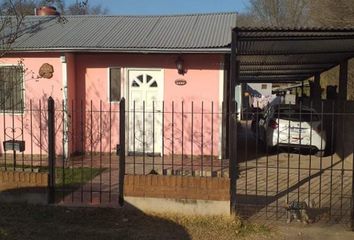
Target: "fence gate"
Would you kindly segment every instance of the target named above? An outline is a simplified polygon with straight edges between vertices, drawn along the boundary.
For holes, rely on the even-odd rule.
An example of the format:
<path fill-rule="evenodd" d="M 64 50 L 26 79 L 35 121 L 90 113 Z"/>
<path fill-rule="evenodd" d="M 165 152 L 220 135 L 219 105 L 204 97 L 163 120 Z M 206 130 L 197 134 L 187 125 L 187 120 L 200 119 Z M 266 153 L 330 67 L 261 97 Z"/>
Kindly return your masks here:
<path fill-rule="evenodd" d="M 261 110 L 245 111 L 240 113 L 241 119 L 238 123 L 237 132 L 237 166 L 238 172 L 236 188 L 236 211 L 245 217 L 260 220 L 280 220 L 286 222 L 290 215 L 286 208 L 286 204 L 306 203 L 310 222 L 327 222 L 341 223 L 349 225 L 353 224 L 353 170 L 354 128 L 352 124 L 354 119 L 354 102 L 343 102 L 324 101 L 318 104 L 308 103 L 299 103 L 293 106 L 285 105 L 278 105 Z M 309 146 L 316 146 L 316 148 L 306 148 Z"/>
<path fill-rule="evenodd" d="M 49 182 L 50 193 L 48 199 L 50 203 L 88 205 L 123 205 L 124 201 L 123 196 L 123 186 L 125 167 L 124 163 L 125 159 L 125 99 L 122 99 L 119 104 L 96 102 L 80 102 L 62 103 L 56 102 L 51 98 L 48 99 L 48 149 L 50 181 Z"/>

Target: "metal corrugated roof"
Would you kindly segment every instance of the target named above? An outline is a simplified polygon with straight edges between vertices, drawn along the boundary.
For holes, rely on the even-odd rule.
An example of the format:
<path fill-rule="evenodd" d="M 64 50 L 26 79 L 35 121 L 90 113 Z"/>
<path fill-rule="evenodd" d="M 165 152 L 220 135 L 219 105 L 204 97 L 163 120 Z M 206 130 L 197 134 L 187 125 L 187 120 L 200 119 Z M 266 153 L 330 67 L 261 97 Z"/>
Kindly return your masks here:
<path fill-rule="evenodd" d="M 240 80 L 243 82 L 269 82 L 302 81 L 333 67 L 345 60 L 354 57 L 354 28 L 327 28 L 323 27 L 319 28 L 279 28 L 275 27 L 253 28 L 246 28 L 242 27 L 233 29 L 234 35 L 234 45 L 237 58 L 240 63 Z"/>
<path fill-rule="evenodd" d="M 44 17 L 34 16 L 26 17 L 22 34 L 13 45 L 14 51 L 35 51 L 66 50 L 79 51 L 83 50 L 112 51 L 133 51 L 186 50 L 228 50 L 231 42 L 231 30 L 236 24 L 236 13 L 212 13 L 208 14 L 173 15 L 169 16 L 65 16 L 65 23 L 59 22 L 57 17 Z"/>

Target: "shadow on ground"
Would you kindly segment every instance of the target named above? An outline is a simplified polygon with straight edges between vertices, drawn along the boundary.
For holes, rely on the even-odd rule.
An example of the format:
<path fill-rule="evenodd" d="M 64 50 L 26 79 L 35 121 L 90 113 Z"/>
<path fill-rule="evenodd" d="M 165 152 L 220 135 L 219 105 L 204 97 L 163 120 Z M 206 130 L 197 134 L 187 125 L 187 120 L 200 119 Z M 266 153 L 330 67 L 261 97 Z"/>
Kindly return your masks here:
<path fill-rule="evenodd" d="M 96 239 L 185 239 L 192 239 L 185 229 L 174 222 L 154 216 L 148 215 L 131 206 L 126 206 L 123 208 L 73 208 L 37 205 L 6 203 L 0 203 L 0 239 L 50 239 L 54 240 L 59 239 L 72 239 L 79 240 L 83 239 L 87 240 Z M 23 191 L 31 192 L 31 189 L 23 189 Z M 17 188 L 16 192 L 20 191 Z"/>

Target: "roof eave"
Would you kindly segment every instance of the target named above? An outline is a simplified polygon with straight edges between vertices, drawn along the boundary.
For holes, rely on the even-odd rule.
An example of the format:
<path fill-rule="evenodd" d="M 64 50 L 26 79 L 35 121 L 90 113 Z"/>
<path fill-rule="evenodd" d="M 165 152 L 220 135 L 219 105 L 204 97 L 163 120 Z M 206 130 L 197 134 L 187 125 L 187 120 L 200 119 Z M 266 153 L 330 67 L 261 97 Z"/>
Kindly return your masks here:
<path fill-rule="evenodd" d="M 231 49 L 227 47 L 222 47 L 218 48 L 204 48 L 182 49 L 170 49 L 148 48 L 50 48 L 28 49 L 14 49 L 7 52 L 12 53 L 33 53 L 62 52 L 83 53 L 81 52 L 94 53 L 140 53 L 144 54 L 155 53 L 165 53 L 163 54 L 169 53 L 174 54 L 189 53 L 210 53 L 227 54 L 231 52 Z"/>

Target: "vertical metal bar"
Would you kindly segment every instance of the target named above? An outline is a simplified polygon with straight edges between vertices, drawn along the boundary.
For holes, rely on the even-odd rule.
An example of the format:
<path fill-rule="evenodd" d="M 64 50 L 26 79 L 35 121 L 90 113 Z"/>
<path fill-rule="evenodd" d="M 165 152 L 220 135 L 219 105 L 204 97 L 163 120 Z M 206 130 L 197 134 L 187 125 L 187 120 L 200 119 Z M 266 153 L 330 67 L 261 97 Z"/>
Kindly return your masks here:
<path fill-rule="evenodd" d="M 135 176 L 136 172 L 136 128 L 135 130 L 136 122 L 136 102 L 134 99 L 133 104 L 133 173 Z"/>
<path fill-rule="evenodd" d="M 245 135 L 245 147 L 244 151 L 245 163 L 245 195 L 247 199 L 248 191 L 248 144 L 249 140 L 247 132 Z M 248 121 L 249 116 L 249 112 L 247 109 L 245 114 L 246 120 L 246 128 L 248 131 L 249 123 L 249 119 Z M 256 129 L 256 141 L 258 141 L 258 137 L 260 137 L 257 135 L 258 131 Z M 244 115 L 244 111 L 241 110 L 243 115 Z"/>
<path fill-rule="evenodd" d="M 194 175 L 194 164 L 193 155 L 194 157 L 193 148 L 194 132 L 193 128 L 194 120 L 194 111 L 193 100 L 191 103 L 191 167 L 192 175 Z"/>
<path fill-rule="evenodd" d="M 230 163 L 229 164 L 230 188 L 230 210 L 232 214 L 235 213 L 236 209 L 236 194 L 237 188 L 236 190 L 237 178 L 237 153 L 235 149 L 237 148 L 237 135 L 238 137 L 237 130 L 237 102 L 233 101 L 231 105 L 230 104 L 229 120 L 230 128 L 229 155 L 230 153 L 229 159 Z"/>
<path fill-rule="evenodd" d="M 41 100 L 39 100 L 39 139 L 40 155 L 40 164 L 41 168 L 43 166 L 42 163 L 42 107 Z M 49 153 L 49 148 L 48 151 Z"/>
<path fill-rule="evenodd" d="M 31 144 L 30 142 L 31 146 L 31 171 L 33 172 L 34 168 L 33 170 L 33 112 L 32 99 L 30 99 L 30 130 Z M 38 130 L 41 131 L 41 129 Z"/>
<path fill-rule="evenodd" d="M 312 202 L 311 201 L 311 177 L 312 171 L 311 173 L 312 163 L 312 152 L 310 152 L 309 156 L 308 179 L 309 179 L 308 184 L 308 195 L 307 200 L 308 198 L 308 203 Z M 312 142 L 313 124 L 313 113 L 314 112 L 310 111 L 310 146 L 312 146 Z M 311 100 L 310 104 L 310 108 L 313 109 L 313 103 Z M 305 118 L 307 119 L 306 116 Z"/>
<path fill-rule="evenodd" d="M 15 121 L 14 117 L 15 113 L 14 98 L 10 98 L 12 99 L 12 139 L 15 140 Z M 16 152 L 17 151 L 13 150 L 13 170 L 16 171 L 17 164 L 16 159 Z"/>
<path fill-rule="evenodd" d="M 331 157 L 330 174 L 330 188 L 329 205 L 329 217 L 331 221 L 332 215 L 332 194 L 333 176 L 333 160 L 334 136 L 334 128 L 335 120 L 334 122 L 335 116 L 335 101 L 333 101 L 332 104 L 332 109 L 331 116 L 332 114 L 331 123 Z"/>
<path fill-rule="evenodd" d="M 3 128 L 4 140 L 5 142 L 7 137 L 6 134 L 6 116 L 5 118 L 6 114 L 6 99 L 4 95 L 3 113 Z M 4 159 L 5 171 L 7 171 L 7 153 L 8 152 L 4 151 Z"/>
<path fill-rule="evenodd" d="M 291 127 L 291 120 L 290 120 L 292 117 L 290 103 L 288 106 L 289 115 L 288 128 L 288 159 L 287 174 L 286 189 L 289 189 L 290 171 L 290 139 L 291 135 L 290 131 Z M 297 180 L 298 182 L 300 181 L 299 177 L 300 172 L 300 168 L 298 168 L 298 176 Z M 289 193 L 287 193 L 286 196 L 286 200 L 289 204 Z M 297 113 L 296 112 L 294 113 L 295 117 L 297 117 Z M 297 201 L 299 201 L 299 193 L 298 196 Z M 298 192 L 299 190 L 301 188 L 298 188 Z M 301 101 L 300 104 L 301 106 Z M 280 118 L 279 121 L 280 123 Z M 299 155 L 300 157 L 300 152 Z M 288 212 L 287 214 L 289 214 Z"/>
<path fill-rule="evenodd" d="M 172 136 L 170 137 L 172 137 L 171 141 L 172 147 L 172 173 L 175 174 L 174 167 L 174 101 L 172 101 L 172 134 L 171 132 Z"/>
<path fill-rule="evenodd" d="M 204 141 L 203 143 L 204 137 L 204 128 L 203 130 L 204 124 L 204 103 L 202 100 L 201 113 L 201 176 L 204 176 Z"/>
<path fill-rule="evenodd" d="M 152 112 L 152 118 L 153 124 L 152 128 L 153 132 L 152 137 L 152 145 L 153 149 L 152 158 L 153 170 L 155 170 L 155 101 L 152 102 L 153 107 Z"/>
<path fill-rule="evenodd" d="M 75 150 L 75 144 L 74 135 L 75 137 L 74 130 L 75 113 L 74 108 L 74 102 L 72 98 L 71 103 L 71 124 L 70 122 L 71 130 L 70 128 L 71 134 L 71 152 L 69 149 L 69 154 L 73 153 Z M 71 182 L 74 183 L 74 160 L 75 159 L 71 158 Z M 72 189 L 71 194 L 72 192 L 71 197 L 72 202 L 74 202 L 74 192 Z"/>
<path fill-rule="evenodd" d="M 213 154 L 214 136 L 213 132 L 214 132 L 213 124 L 214 126 L 214 104 L 212 100 L 211 105 L 211 176 L 213 176 L 213 164 L 214 160 L 213 159 Z"/>
<path fill-rule="evenodd" d="M 65 103 L 63 99 L 62 101 L 62 110 L 61 108 L 62 117 L 61 122 L 62 120 L 62 192 L 61 190 L 62 196 L 62 200 L 64 203 L 65 199 L 65 176 L 66 178 L 65 171 L 65 133 L 65 124 L 66 126 L 65 119 L 65 113 L 66 109 L 65 108 Z"/>
<path fill-rule="evenodd" d="M 21 101 L 21 130 L 22 128 L 21 140 L 24 141 L 24 135 L 23 131 L 24 127 L 24 117 L 25 111 L 23 103 L 23 101 Z M 23 151 L 21 155 L 22 159 L 22 170 L 23 172 L 25 167 L 24 158 L 24 153 Z"/>
<path fill-rule="evenodd" d="M 259 142 L 257 138 L 255 143 L 256 143 L 255 150 L 255 158 L 256 170 L 255 187 L 255 193 L 257 197 L 258 193 L 258 146 Z M 259 103 L 257 100 L 256 120 L 257 124 L 259 120 L 259 110 L 258 112 L 259 107 Z M 257 136 L 258 137 L 259 131 L 257 127 L 256 129 L 256 138 Z"/>
<path fill-rule="evenodd" d="M 265 191 L 266 199 L 268 199 L 268 179 L 269 181 L 268 177 L 269 163 L 269 151 L 267 145 L 265 146 L 266 156 L 266 164 L 265 169 L 266 167 L 265 185 Z M 266 204 L 266 218 L 268 218 L 268 205 L 270 204 Z M 257 129 L 259 125 L 257 121 Z M 278 123 L 278 127 L 279 129 L 279 125 Z M 264 141 L 267 142 L 266 140 Z M 264 137 L 266 138 L 266 136 Z"/>
<path fill-rule="evenodd" d="M 164 135 L 165 131 L 164 123 L 165 119 L 164 121 L 165 114 L 164 111 L 165 113 L 164 107 L 165 109 L 164 105 L 165 105 L 163 100 L 162 103 L 162 155 L 161 153 L 162 161 L 162 173 L 163 175 L 165 171 L 164 156 Z"/>
<path fill-rule="evenodd" d="M 125 166 L 125 148 L 126 148 L 125 144 L 126 140 L 125 133 L 125 98 L 122 98 L 120 102 L 120 109 L 119 114 L 120 112 L 119 131 L 119 136 L 121 148 L 120 150 L 119 161 L 119 205 L 122 206 L 124 205 L 124 186 Z"/>
<path fill-rule="evenodd" d="M 49 170 L 48 179 L 48 203 L 51 204 L 55 203 L 55 119 L 54 110 L 55 112 L 54 105 L 55 107 L 54 101 L 52 97 L 49 97 L 48 102 L 48 166 Z"/>
<path fill-rule="evenodd" d="M 91 204 L 93 200 L 93 103 L 91 99 L 90 101 L 90 200 Z"/>
<path fill-rule="evenodd" d="M 182 122 L 181 121 L 182 127 L 181 125 L 182 131 L 182 140 L 181 144 L 182 150 L 181 162 L 182 168 L 182 176 L 184 173 L 184 102 L 183 100 L 181 104 L 182 106 L 181 105 L 182 110 L 181 108 L 182 114 L 181 112 L 182 117 L 181 115 L 181 120 Z"/>
<path fill-rule="evenodd" d="M 340 192 L 340 216 L 342 219 L 343 213 L 343 202 L 344 178 L 345 169 L 344 171 L 345 152 L 345 136 L 344 138 L 345 130 L 345 120 L 346 114 L 345 116 L 346 110 L 346 101 L 343 101 L 342 104 L 343 104 L 341 110 L 341 124 L 342 132 L 341 136 L 342 144 L 342 149 L 341 166 L 341 170 L 340 177 L 341 175 L 341 180 L 340 185 L 341 183 Z"/>
<path fill-rule="evenodd" d="M 146 148 L 145 150 L 146 142 L 146 137 L 145 132 L 146 134 L 145 117 L 146 110 L 145 105 L 145 99 L 143 102 L 143 175 L 145 175 L 146 161 Z"/>
<path fill-rule="evenodd" d="M 302 119 L 302 102 L 301 100 L 299 107 L 300 105 L 299 119 L 300 117 L 299 128 L 300 128 L 299 135 L 299 143 L 301 146 L 301 139 L 302 133 L 301 135 L 302 121 L 301 123 Z M 298 156 L 298 182 L 300 182 L 301 176 L 301 151 L 299 151 Z M 300 199 L 300 187 L 298 187 L 297 196 L 297 200 L 299 203 Z M 289 136 L 290 138 L 290 135 Z"/>
<path fill-rule="evenodd" d="M 322 158 L 323 158 L 321 153 L 320 160 L 320 167 L 319 184 L 319 202 L 318 207 L 321 208 L 322 206 L 322 173 L 323 169 Z M 321 103 L 321 123 L 320 128 L 321 136 L 323 131 L 323 127 L 324 121 L 323 123 L 324 111 L 324 104 L 322 100 Z M 322 135 L 321 138 L 321 151 L 323 148 L 322 140 Z"/>
<path fill-rule="evenodd" d="M 111 180 L 112 174 L 112 103 L 113 102 L 109 101 L 109 194 L 109 202 L 111 202 L 112 188 L 112 178 Z"/>
<path fill-rule="evenodd" d="M 224 150 L 222 147 L 221 151 L 222 151 L 221 157 L 222 156 L 220 160 L 221 161 L 220 166 L 221 164 L 221 177 L 224 177 L 224 169 L 223 171 L 224 167 Z M 225 103 L 223 102 L 220 104 L 222 105 L 221 110 L 221 114 L 217 115 L 219 116 L 219 121 L 223 122 L 224 118 L 224 111 Z"/>
<path fill-rule="evenodd" d="M 237 153 L 235 147 L 235 145 L 237 149 L 237 103 L 234 102 L 235 96 L 235 86 L 239 80 L 240 68 L 240 63 L 237 59 L 237 30 L 233 28 L 232 33 L 231 51 L 230 62 L 230 67 L 229 90 L 228 98 L 229 104 L 228 115 L 229 127 L 228 131 L 229 131 L 228 147 L 229 157 L 229 166 L 230 188 L 230 213 L 234 215 L 236 212 L 236 196 L 237 188 L 236 190 L 237 176 Z"/>
<path fill-rule="evenodd" d="M 81 137 L 81 147 L 82 153 L 81 160 L 80 183 L 81 187 L 80 191 L 81 195 L 81 202 L 85 201 L 84 200 L 84 177 L 83 173 L 84 169 L 84 159 L 86 154 L 85 143 L 85 139 L 84 135 L 85 135 L 87 130 L 86 127 L 86 121 L 84 125 L 84 123 L 86 116 L 86 111 L 84 111 L 83 101 L 81 98 L 80 103 L 80 107 L 81 115 L 80 113 Z"/>
<path fill-rule="evenodd" d="M 277 157 L 276 176 L 276 194 L 280 193 L 279 192 L 279 180 L 280 160 L 279 156 L 280 150 L 279 142 L 280 138 L 280 105 L 279 103 L 277 110 L 277 119 L 278 123 L 277 134 Z M 290 156 L 290 152 L 288 147 L 288 153 L 287 172 L 287 189 L 289 189 L 289 174 Z M 276 204 L 276 218 L 278 221 L 279 204 L 279 200 L 277 197 Z M 288 132 L 288 144 L 290 140 L 290 121 L 289 119 Z M 287 202 L 289 202 L 289 194 L 288 192 L 286 196 L 287 198 Z"/>
<path fill-rule="evenodd" d="M 102 172 L 102 100 L 100 100 L 100 104 L 99 121 L 99 135 L 100 151 L 100 173 Z M 102 201 L 102 174 L 100 174 L 100 184 L 99 192 L 100 204 Z"/>
<path fill-rule="evenodd" d="M 237 153 L 235 147 L 235 145 L 237 149 L 237 104 L 235 101 L 235 88 L 236 84 L 239 80 L 240 70 L 240 63 L 237 59 L 237 30 L 233 29 L 232 32 L 231 53 L 230 62 L 230 71 L 228 104 L 229 104 L 228 118 L 229 124 L 229 139 L 228 143 L 229 161 L 230 190 L 230 213 L 235 215 L 236 211 L 236 193 L 237 163 Z"/>

